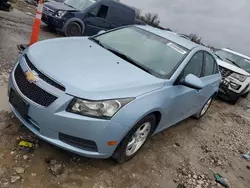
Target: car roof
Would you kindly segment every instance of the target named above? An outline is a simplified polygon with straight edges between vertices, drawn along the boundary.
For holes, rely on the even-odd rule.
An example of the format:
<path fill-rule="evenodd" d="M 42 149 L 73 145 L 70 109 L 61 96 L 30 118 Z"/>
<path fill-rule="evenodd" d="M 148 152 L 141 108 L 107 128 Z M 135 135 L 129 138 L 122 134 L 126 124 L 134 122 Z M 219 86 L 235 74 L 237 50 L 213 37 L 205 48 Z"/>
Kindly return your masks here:
<path fill-rule="evenodd" d="M 115 5 L 124 6 L 122 7 L 130 9 L 134 11 L 135 11 L 135 9 L 119 1 L 115 0 L 98 0 L 95 2 L 105 2 Z"/>
<path fill-rule="evenodd" d="M 163 30 L 146 25 L 146 26 L 137 25 L 136 27 L 140 28 L 155 34 L 159 36 L 170 40 L 175 43 L 180 45 L 190 50 L 197 47 L 202 47 L 202 46 L 198 44 L 177 35 L 177 34 L 170 31 Z"/>
<path fill-rule="evenodd" d="M 236 52 L 232 50 L 225 48 L 224 48 L 221 50 L 229 52 L 242 57 L 248 59 L 250 59 L 250 57 L 245 55 L 238 52 Z"/>

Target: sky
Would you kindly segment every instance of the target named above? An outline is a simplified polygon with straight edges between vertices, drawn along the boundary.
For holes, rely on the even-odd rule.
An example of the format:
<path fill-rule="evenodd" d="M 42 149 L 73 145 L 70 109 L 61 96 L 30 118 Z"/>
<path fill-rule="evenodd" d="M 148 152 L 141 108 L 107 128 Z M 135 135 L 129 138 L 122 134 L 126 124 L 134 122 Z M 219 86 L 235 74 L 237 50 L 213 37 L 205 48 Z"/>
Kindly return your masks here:
<path fill-rule="evenodd" d="M 224 47 L 229 48 L 244 54 L 250 56 L 250 0 L 120 0 L 125 4 L 133 6 L 140 9 L 144 12 L 156 13 L 160 16 L 161 25 L 165 27 L 170 28 L 175 31 L 186 34 L 194 33 L 201 37 L 203 42 L 206 44 L 212 45 L 215 47 L 222 48 Z"/>

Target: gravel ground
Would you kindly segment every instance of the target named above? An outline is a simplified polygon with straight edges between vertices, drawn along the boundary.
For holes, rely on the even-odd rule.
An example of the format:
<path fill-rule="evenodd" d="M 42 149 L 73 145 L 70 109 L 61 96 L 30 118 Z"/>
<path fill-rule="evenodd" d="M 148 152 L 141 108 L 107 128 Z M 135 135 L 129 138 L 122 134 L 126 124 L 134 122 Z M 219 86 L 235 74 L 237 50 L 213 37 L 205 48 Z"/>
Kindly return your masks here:
<path fill-rule="evenodd" d="M 250 110 L 250 99 L 241 99 L 237 105 L 233 106 L 226 103 L 220 100 L 215 100 L 205 117 L 198 121 L 191 118 L 184 121 L 150 138 L 149 140 L 135 158 L 123 164 L 117 164 L 111 159 L 104 160 L 90 159 L 82 157 L 66 152 L 40 140 L 26 129 L 13 115 L 9 110 L 7 102 L 7 83 L 9 72 L 18 56 L 17 44 L 23 44 L 28 43 L 31 30 L 33 17 L 25 12 L 34 13 L 34 7 L 26 5 L 23 1 L 14 6 L 22 11 L 15 9 L 10 13 L 0 12 L 0 187 L 27 188 L 41 188 L 45 187 L 52 188 L 75 188 L 79 187 L 90 188 L 127 188 L 153 188 L 157 187 L 168 188 L 185 187 L 187 188 L 222 187 L 215 182 L 212 173 L 208 170 L 210 168 L 224 176 L 228 180 L 230 187 L 237 188 L 249 188 L 250 182 L 250 162 L 240 157 L 242 153 L 248 153 L 250 150 L 250 118 L 249 114 Z M 33 143 L 34 147 L 32 151 L 23 151 L 18 146 L 19 140 L 27 140 Z M 62 37 L 59 35 L 48 31 L 46 25 L 41 25 L 41 39 L 56 37 Z"/>

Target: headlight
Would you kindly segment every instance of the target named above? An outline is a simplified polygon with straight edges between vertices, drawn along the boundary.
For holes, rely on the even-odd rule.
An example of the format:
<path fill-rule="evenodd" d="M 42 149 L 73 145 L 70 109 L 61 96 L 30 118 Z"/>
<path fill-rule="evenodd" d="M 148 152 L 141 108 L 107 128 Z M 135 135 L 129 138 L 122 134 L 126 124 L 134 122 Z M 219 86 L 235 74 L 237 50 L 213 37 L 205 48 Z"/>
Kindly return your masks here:
<path fill-rule="evenodd" d="M 242 82 L 244 82 L 246 80 L 247 76 L 235 73 L 232 73 L 230 76 Z"/>
<path fill-rule="evenodd" d="M 60 18 L 61 18 L 65 15 L 67 11 L 63 10 L 60 10 L 56 12 L 55 17 Z"/>
<path fill-rule="evenodd" d="M 96 117 L 98 118 L 109 119 L 120 109 L 128 103 L 134 99 L 135 98 L 128 98 L 124 99 L 107 100 L 101 101 L 91 101 L 80 99 L 73 99 L 71 103 L 69 105 L 66 111 L 78 114 L 85 116 Z"/>
<path fill-rule="evenodd" d="M 230 85 L 233 89 L 238 90 L 241 86 L 241 85 L 231 82 L 230 81 Z"/>

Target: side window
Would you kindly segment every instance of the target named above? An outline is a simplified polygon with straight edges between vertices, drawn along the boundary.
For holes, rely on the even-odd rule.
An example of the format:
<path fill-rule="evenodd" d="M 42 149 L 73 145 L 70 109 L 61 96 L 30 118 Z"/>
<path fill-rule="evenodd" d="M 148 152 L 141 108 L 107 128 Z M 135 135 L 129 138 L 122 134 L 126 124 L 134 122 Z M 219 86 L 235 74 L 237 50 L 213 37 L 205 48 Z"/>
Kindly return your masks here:
<path fill-rule="evenodd" d="M 105 5 L 101 5 L 98 13 L 97 16 L 98 17 L 106 19 L 108 12 L 109 7 Z"/>
<path fill-rule="evenodd" d="M 212 55 L 211 55 L 207 53 L 205 53 L 205 59 L 204 72 L 204 76 L 208 76 L 211 75 L 216 74 L 217 71 L 218 73 L 218 68 L 215 60 Z"/>
<path fill-rule="evenodd" d="M 182 78 L 185 78 L 188 74 L 192 74 L 198 77 L 201 77 L 202 68 L 203 64 L 203 52 L 199 52 L 195 54 L 188 63 L 184 69 L 182 74 Z"/>
<path fill-rule="evenodd" d="M 97 16 L 98 12 L 100 8 L 101 7 L 97 6 L 91 10 L 91 14 L 95 16 Z"/>

